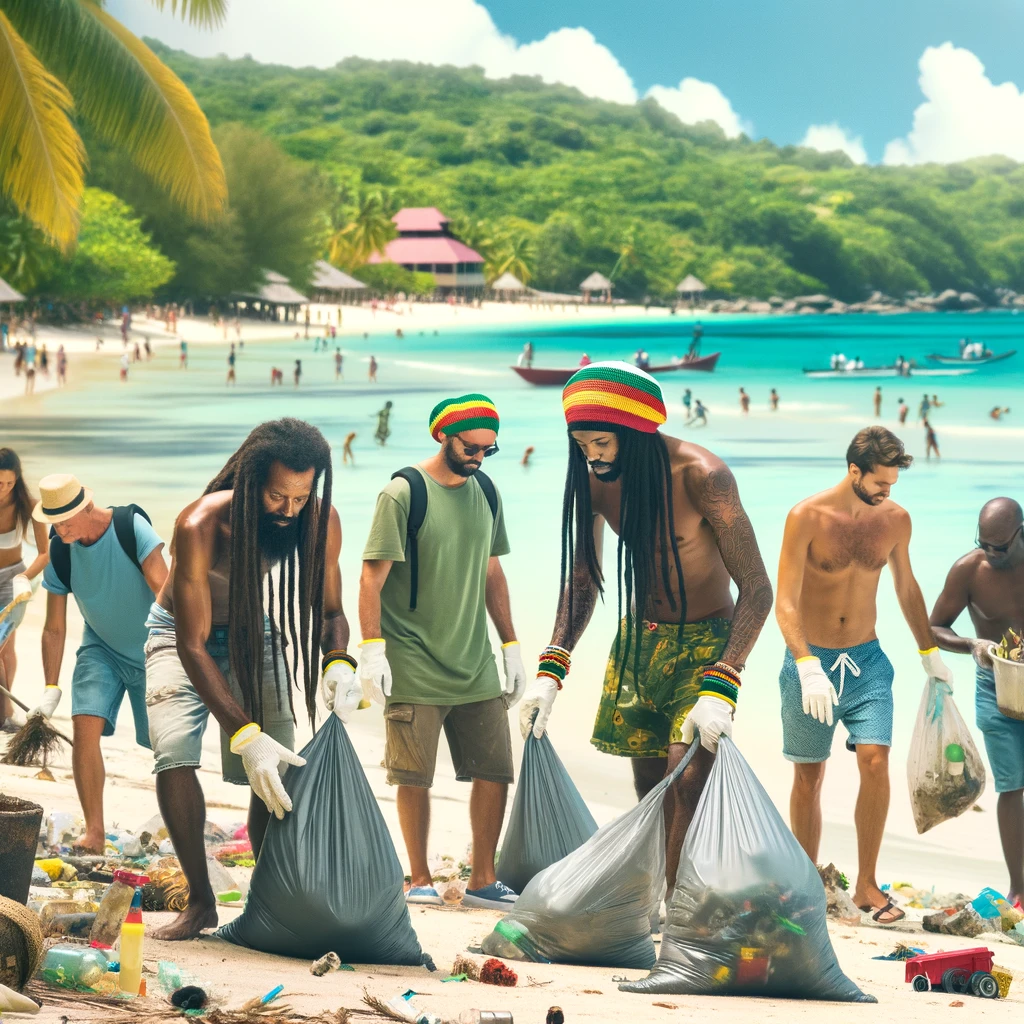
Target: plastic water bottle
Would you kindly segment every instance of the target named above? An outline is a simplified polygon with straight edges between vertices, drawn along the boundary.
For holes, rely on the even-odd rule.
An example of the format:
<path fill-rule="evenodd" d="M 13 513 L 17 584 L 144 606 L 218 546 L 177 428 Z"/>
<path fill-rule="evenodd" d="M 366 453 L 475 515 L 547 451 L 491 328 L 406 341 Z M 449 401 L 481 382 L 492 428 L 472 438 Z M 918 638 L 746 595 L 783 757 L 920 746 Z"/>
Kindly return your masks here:
<path fill-rule="evenodd" d="M 113 882 L 101 900 L 90 936 L 90 945 L 100 948 L 112 948 L 120 933 L 123 923 L 132 903 L 136 888 L 149 882 L 148 876 L 135 874 L 124 870 L 116 870 L 113 876 Z"/>
<path fill-rule="evenodd" d="M 477 1009 L 470 1009 L 462 1012 L 459 1017 L 459 1024 L 514 1024 L 512 1013 L 508 1011 L 485 1011 Z"/>
<path fill-rule="evenodd" d="M 503 919 L 496 923 L 489 946 L 493 947 L 494 954 L 502 958 L 523 961 L 530 961 L 540 963 L 551 963 L 534 944 L 526 927 L 511 920 Z"/>
<path fill-rule="evenodd" d="M 70 988 L 92 988 L 104 977 L 108 969 L 108 958 L 98 949 L 81 946 L 57 945 L 47 950 L 41 969 L 42 977 L 47 981 Z"/>
<path fill-rule="evenodd" d="M 141 981 L 143 958 L 143 944 L 145 927 L 143 923 L 141 906 L 142 896 L 142 888 L 137 888 L 132 899 L 130 908 L 121 930 L 119 987 L 121 991 L 133 995 L 138 995 Z"/>

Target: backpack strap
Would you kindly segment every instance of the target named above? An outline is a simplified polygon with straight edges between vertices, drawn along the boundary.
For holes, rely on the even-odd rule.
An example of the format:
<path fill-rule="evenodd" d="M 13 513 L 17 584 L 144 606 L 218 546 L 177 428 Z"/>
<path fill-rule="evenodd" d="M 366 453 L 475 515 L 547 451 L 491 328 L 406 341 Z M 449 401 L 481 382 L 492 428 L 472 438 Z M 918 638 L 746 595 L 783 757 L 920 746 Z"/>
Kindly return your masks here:
<path fill-rule="evenodd" d="M 406 558 L 410 565 L 410 609 L 415 610 L 417 606 L 418 580 L 418 553 L 417 534 L 425 519 L 428 498 L 426 484 L 420 472 L 414 467 L 406 467 L 393 473 L 391 479 L 401 478 L 407 482 L 410 488 L 410 505 L 407 524 Z"/>
<path fill-rule="evenodd" d="M 137 540 L 134 529 L 134 514 L 138 514 L 151 523 L 148 513 L 140 506 L 133 504 L 122 506 L 116 506 L 112 508 L 113 516 L 112 521 L 116 537 L 122 549 L 136 567 L 142 572 L 142 567 L 138 558 Z M 70 592 L 72 588 L 71 583 L 71 550 L 69 545 L 62 541 L 52 526 L 49 532 L 49 555 L 51 564 L 61 584 Z"/>
<path fill-rule="evenodd" d="M 137 539 L 135 534 L 134 517 L 136 513 L 142 516 L 147 522 L 151 523 L 151 519 L 144 509 L 134 503 L 122 506 L 114 506 L 113 511 L 113 525 L 117 539 L 122 549 L 136 567 L 142 573 L 142 567 L 138 557 Z"/>
<path fill-rule="evenodd" d="M 497 520 L 498 508 L 498 496 L 493 480 L 479 469 L 474 475 L 482 490 L 489 506 L 493 519 Z"/>

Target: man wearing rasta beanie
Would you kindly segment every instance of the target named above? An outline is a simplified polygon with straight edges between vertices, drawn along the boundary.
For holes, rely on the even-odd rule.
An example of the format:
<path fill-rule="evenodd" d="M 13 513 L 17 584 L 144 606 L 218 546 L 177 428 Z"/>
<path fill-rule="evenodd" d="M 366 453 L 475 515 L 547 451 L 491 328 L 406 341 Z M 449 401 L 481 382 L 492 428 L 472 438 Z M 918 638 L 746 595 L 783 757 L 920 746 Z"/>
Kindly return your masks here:
<path fill-rule="evenodd" d="M 671 893 L 682 844 L 710 769 L 720 735 L 729 735 L 740 688 L 740 673 L 769 612 L 773 595 L 750 522 L 742 507 L 733 475 L 722 461 L 702 447 L 660 434 L 666 411 L 660 387 L 650 374 L 622 362 L 597 362 L 577 371 L 563 390 L 563 406 L 569 433 L 569 462 L 563 503 L 561 596 L 551 644 L 541 656 L 537 677 L 527 690 L 520 713 L 522 734 L 543 735 L 558 690 L 569 672 L 571 655 L 590 619 L 605 582 L 600 556 L 605 522 L 618 536 L 618 600 L 621 623 L 610 657 L 592 741 L 601 751 L 632 759 L 635 790 L 641 799 L 681 760 L 698 729 L 702 747 L 666 799 L 667 878 Z M 733 580 L 739 589 L 735 604 L 729 587 Z"/>
<path fill-rule="evenodd" d="M 509 552 L 500 498 L 480 469 L 483 459 L 497 453 L 498 416 L 493 403 L 485 395 L 469 394 L 440 402 L 429 415 L 429 433 L 442 446 L 436 454 L 392 479 L 379 495 L 366 548 L 360 584 L 359 609 L 362 636 L 360 678 L 375 700 L 385 705 L 387 781 L 397 787 L 397 810 L 411 865 L 410 903 L 442 904 L 433 886 L 427 859 L 431 788 L 440 731 L 444 729 L 458 780 L 472 782 L 470 813 L 473 841 L 472 871 L 463 905 L 509 910 L 517 895 L 495 879 L 494 858 L 513 772 L 507 709 L 521 697 L 527 681 L 511 618 L 508 588 L 498 557 Z M 505 681 L 501 686 L 488 634 L 488 612 L 501 641 Z M 426 498 L 425 517 L 412 537 L 408 532 L 415 491 Z M 416 601 L 411 598 L 413 577 L 416 581 Z"/>

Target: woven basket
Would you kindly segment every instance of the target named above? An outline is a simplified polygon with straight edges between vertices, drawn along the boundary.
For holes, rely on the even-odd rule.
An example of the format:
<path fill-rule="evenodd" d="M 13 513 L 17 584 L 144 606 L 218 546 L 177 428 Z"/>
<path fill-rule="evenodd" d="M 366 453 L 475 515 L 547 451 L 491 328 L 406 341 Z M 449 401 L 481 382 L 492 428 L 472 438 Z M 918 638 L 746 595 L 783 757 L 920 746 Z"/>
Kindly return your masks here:
<path fill-rule="evenodd" d="M 13 900 L 0 896 L 0 983 L 19 992 L 37 970 L 42 959 L 43 947 L 43 937 L 37 916 L 25 906 Z"/>
<path fill-rule="evenodd" d="M 0 895 L 19 901 L 23 904 L 27 903 L 33 864 L 36 853 L 44 808 L 35 803 L 0 793 Z"/>

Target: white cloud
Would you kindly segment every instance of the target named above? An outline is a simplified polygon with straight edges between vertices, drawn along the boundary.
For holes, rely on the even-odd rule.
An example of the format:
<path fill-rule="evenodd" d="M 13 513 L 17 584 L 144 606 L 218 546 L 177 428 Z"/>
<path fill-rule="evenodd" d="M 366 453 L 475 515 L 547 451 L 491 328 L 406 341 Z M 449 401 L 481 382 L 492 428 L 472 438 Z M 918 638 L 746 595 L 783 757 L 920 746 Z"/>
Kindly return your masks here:
<path fill-rule="evenodd" d="M 919 62 L 919 81 L 925 100 L 914 112 L 913 128 L 905 138 L 895 139 L 887 145 L 883 159 L 885 164 L 912 164 L 928 162 L 954 162 L 978 156 L 1000 154 L 1024 161 L 1024 96 L 1013 82 L 994 84 L 985 73 L 984 66 L 974 53 L 947 42 L 940 46 L 926 48 Z"/>
<path fill-rule="evenodd" d="M 721 127 L 727 138 L 735 138 L 744 132 L 751 135 L 752 127 L 741 120 L 728 99 L 715 84 L 686 76 L 678 87 L 673 88 L 657 85 L 650 88 L 647 95 L 655 100 L 666 110 L 674 114 L 685 124 L 695 124 L 705 121 L 714 121 Z"/>
<path fill-rule="evenodd" d="M 223 53 L 235 58 L 248 54 L 261 63 L 330 67 L 349 55 L 380 60 L 407 60 L 437 65 L 482 66 L 489 77 L 498 78 L 516 74 L 540 76 L 544 81 L 574 86 L 590 96 L 623 103 L 634 103 L 638 95 L 630 77 L 612 53 L 584 28 L 561 28 L 538 41 L 522 44 L 498 31 L 487 9 L 475 0 L 378 0 L 373 4 L 317 0 L 233 0 L 224 25 L 215 32 L 203 32 L 136 0 L 111 0 L 109 10 L 137 34 L 155 37 L 169 45 L 203 57 Z"/>
<path fill-rule="evenodd" d="M 861 136 L 852 137 L 836 123 L 824 125 L 811 125 L 799 145 L 825 153 L 841 151 L 847 154 L 854 163 L 863 164 L 867 162 L 867 156 Z"/>

